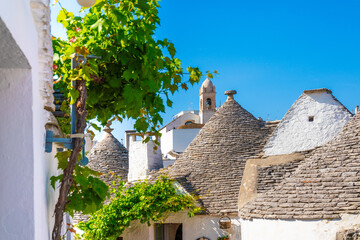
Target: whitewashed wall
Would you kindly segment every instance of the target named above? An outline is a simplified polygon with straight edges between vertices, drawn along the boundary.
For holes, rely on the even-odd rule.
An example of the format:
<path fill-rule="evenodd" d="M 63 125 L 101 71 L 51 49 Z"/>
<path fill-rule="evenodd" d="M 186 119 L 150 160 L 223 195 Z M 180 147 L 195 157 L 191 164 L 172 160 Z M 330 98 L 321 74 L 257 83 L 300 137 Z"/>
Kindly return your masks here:
<path fill-rule="evenodd" d="M 162 153 L 165 155 L 170 151 L 180 152 L 184 152 L 187 147 L 195 137 L 201 129 L 174 129 L 162 134 L 162 136 L 160 140 Z"/>
<path fill-rule="evenodd" d="M 150 141 L 144 144 L 142 141 L 136 141 L 130 140 L 129 145 L 129 166 L 128 181 L 135 181 L 146 178 L 149 171 L 156 169 L 162 168 L 163 166 L 162 158 L 161 154 L 161 150 L 154 151 L 154 142 Z"/>
<path fill-rule="evenodd" d="M 219 237 L 229 235 L 231 239 L 241 240 L 240 223 L 240 219 L 236 217 L 232 218 L 232 225 L 231 229 L 223 230 L 219 228 L 218 217 L 204 216 L 197 216 L 189 218 L 186 213 L 178 213 L 173 215 L 166 219 L 165 223 L 182 223 L 183 233 L 183 240 L 195 240 L 200 237 L 206 237 L 212 240 L 216 240 L 218 236 Z M 133 223 L 130 228 L 123 236 L 125 240 L 132 240 L 136 239 L 147 240 L 154 240 L 154 233 L 153 226 L 149 227 L 145 224 Z"/>
<path fill-rule="evenodd" d="M 292 221 L 278 220 L 274 220 L 254 219 L 253 221 L 241 220 L 242 240 L 261 240 L 259 239 L 273 240 L 336 240 L 336 233 L 348 229 L 353 229 L 356 225 L 359 229 L 360 219 L 360 215 L 344 215 L 341 220 L 334 220 L 330 221 L 326 220 L 318 221 L 302 221 L 296 220 Z"/>
<path fill-rule="evenodd" d="M 0 151 L 0 164 L 1 162 L 0 174 L 0 238 L 7 239 L 34 239 L 35 232 L 34 217 L 35 214 L 34 209 L 34 159 L 35 155 L 33 147 L 33 140 L 34 136 L 33 129 L 33 114 L 31 109 L 32 101 L 32 95 L 31 74 L 30 70 L 18 69 L 0 69 Z"/>
<path fill-rule="evenodd" d="M 49 112 L 43 108 L 47 107 L 51 110 L 51 86 L 49 83 L 45 88 L 45 79 L 51 83 L 52 79 L 47 77 L 51 75 L 51 36 L 46 39 L 46 48 L 41 45 L 39 34 L 49 34 L 50 22 L 44 16 L 49 13 L 49 0 L 13 0 L 0 2 L 0 17 L 6 31 L 10 32 L 11 39 L 4 39 L 4 32 L 1 33 L 0 44 L 0 108 L 1 112 L 0 119 L 0 162 L 2 166 L 0 172 L 0 239 L 20 239 L 35 240 L 49 239 L 49 204 L 52 193 L 48 192 L 47 185 L 53 170 L 47 160 L 55 161 L 52 157 L 48 160 L 44 151 L 45 131 L 45 126 Z M 48 54 L 42 55 L 42 51 Z M 50 104 L 46 104 L 50 100 Z"/>
<path fill-rule="evenodd" d="M 184 112 L 178 113 L 179 117 L 178 117 L 169 123 L 163 128 L 161 132 L 165 131 L 169 131 L 175 128 L 176 129 L 181 126 L 185 124 L 186 121 L 191 120 L 195 122 L 193 123 L 200 123 L 200 119 L 199 115 L 191 112 L 182 111 Z"/>
<path fill-rule="evenodd" d="M 287 154 L 299 151 L 309 150 L 322 145 L 334 138 L 349 120 L 352 115 L 336 100 L 335 100 L 332 94 L 325 92 L 320 92 L 322 93 L 303 94 L 297 99 L 282 120 L 267 143 L 264 150 L 266 155 L 274 155 Z M 309 116 L 314 116 L 314 121 L 312 122 L 308 121 Z"/>

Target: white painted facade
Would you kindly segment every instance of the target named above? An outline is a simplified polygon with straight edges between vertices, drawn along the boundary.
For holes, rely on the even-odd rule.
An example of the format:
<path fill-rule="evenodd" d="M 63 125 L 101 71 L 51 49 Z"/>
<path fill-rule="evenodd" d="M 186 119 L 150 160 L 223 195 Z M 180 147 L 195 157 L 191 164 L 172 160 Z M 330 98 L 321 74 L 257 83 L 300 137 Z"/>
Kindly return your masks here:
<path fill-rule="evenodd" d="M 298 151 L 302 151 L 309 150 L 322 145 L 333 139 L 350 119 L 351 113 L 345 109 L 345 107 L 334 98 L 331 92 L 325 91 L 309 93 L 303 93 L 295 102 L 283 118 L 268 141 L 264 149 L 266 155 L 274 155 L 289 154 Z M 308 120 L 313 116 L 313 121 Z"/>
<path fill-rule="evenodd" d="M 56 161 L 53 153 L 45 154 L 45 126 L 48 122 L 50 112 L 53 108 L 52 97 L 52 50 L 50 30 L 50 12 L 48 0 L 11 0 L 13 1 L 0 1 L 0 137 L 0 239 L 13 240 L 17 239 L 36 240 L 49 239 L 50 235 L 53 207 L 56 197 L 49 183 L 49 177 L 56 174 Z M 52 147 L 56 151 L 56 146 Z"/>
<path fill-rule="evenodd" d="M 201 237 L 206 237 L 212 240 L 215 240 L 219 237 L 229 235 L 231 239 L 241 240 L 240 223 L 240 219 L 236 217 L 231 218 L 232 225 L 230 229 L 220 229 L 219 224 L 219 217 L 200 215 L 189 218 L 186 213 L 177 213 L 167 218 L 163 223 L 182 223 L 182 231 L 184 240 L 195 240 Z M 131 227 L 123 234 L 124 240 L 132 240 L 136 239 L 147 240 L 155 240 L 154 225 L 147 227 L 146 224 L 140 224 L 138 222 L 131 224 Z"/>
<path fill-rule="evenodd" d="M 216 96 L 215 87 L 213 83 L 207 78 L 202 84 L 200 89 L 199 100 L 199 111 L 183 111 L 174 116 L 172 121 L 163 127 L 160 131 L 162 135 L 160 140 L 161 146 L 161 150 L 163 154 L 164 158 L 175 159 L 177 158 L 172 156 L 168 152 L 175 152 L 180 153 L 184 152 L 186 148 L 191 142 L 200 130 L 201 128 L 184 129 L 178 128 L 189 123 L 204 124 L 213 116 L 216 111 Z"/>
<path fill-rule="evenodd" d="M 129 152 L 129 166 L 128 181 L 130 182 L 139 180 L 146 179 L 148 174 L 152 170 L 159 169 L 163 167 L 163 163 L 160 149 L 154 150 L 155 143 L 152 140 L 147 143 L 143 143 L 142 140 L 136 141 L 135 134 L 130 139 L 128 144 L 129 146 L 128 150 Z"/>
<path fill-rule="evenodd" d="M 161 146 L 161 150 L 165 158 L 171 158 L 171 156 L 167 154 L 171 151 L 178 152 L 184 152 L 187 147 L 195 137 L 198 133 L 200 131 L 200 127 L 195 129 L 174 129 L 168 132 L 162 134 L 160 141 Z"/>
<path fill-rule="evenodd" d="M 173 120 L 162 128 L 160 132 L 163 133 L 165 133 L 174 129 L 176 129 L 181 126 L 190 121 L 194 123 L 200 123 L 200 119 L 199 112 L 197 111 L 182 111 L 173 117 Z"/>
<path fill-rule="evenodd" d="M 240 220 L 241 226 L 242 236 L 241 240 L 261 240 L 259 239 L 273 240 L 336 240 L 336 233 L 339 232 L 350 229 L 360 229 L 360 215 L 350 215 L 346 214 L 339 220 L 319 220 L 307 221 L 295 220 L 291 221 L 287 220 L 275 220 L 255 219 L 251 221 L 247 220 Z"/>

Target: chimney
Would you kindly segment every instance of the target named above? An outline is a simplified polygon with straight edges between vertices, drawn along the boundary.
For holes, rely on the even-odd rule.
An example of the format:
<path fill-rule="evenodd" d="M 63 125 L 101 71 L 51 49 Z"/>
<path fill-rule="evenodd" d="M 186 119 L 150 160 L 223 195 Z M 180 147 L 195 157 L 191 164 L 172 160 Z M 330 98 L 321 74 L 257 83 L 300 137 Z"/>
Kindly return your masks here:
<path fill-rule="evenodd" d="M 147 136 L 153 137 L 148 134 L 146 134 L 143 138 L 139 133 L 127 131 L 126 134 L 126 138 L 127 142 L 126 142 L 129 153 L 129 166 L 128 181 L 131 182 L 139 180 L 146 179 L 149 172 L 153 170 L 157 170 L 163 168 L 163 164 L 161 150 L 159 145 L 156 150 L 154 150 L 155 142 L 152 140 L 144 144 L 143 141 Z"/>
<path fill-rule="evenodd" d="M 358 104 L 355 108 L 355 115 L 359 113 L 359 107 Z"/>
<path fill-rule="evenodd" d="M 136 133 L 136 131 L 134 130 L 126 130 L 125 133 L 125 145 L 124 145 L 129 152 L 130 137 L 131 138 L 136 136 L 134 135 L 132 135 Z"/>

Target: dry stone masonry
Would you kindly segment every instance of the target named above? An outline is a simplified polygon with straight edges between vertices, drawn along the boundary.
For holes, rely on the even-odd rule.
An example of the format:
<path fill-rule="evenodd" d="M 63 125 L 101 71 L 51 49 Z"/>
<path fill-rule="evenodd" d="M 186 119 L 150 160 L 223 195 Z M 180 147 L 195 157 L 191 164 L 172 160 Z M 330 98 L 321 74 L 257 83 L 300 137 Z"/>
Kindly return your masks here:
<path fill-rule="evenodd" d="M 314 150 L 305 160 L 291 176 L 287 178 L 273 189 L 259 196 L 254 200 L 245 205 L 240 211 L 240 217 L 248 219 L 256 218 L 275 219 L 339 219 L 342 214 L 360 214 L 360 114 L 356 114 L 343 129 L 340 134 L 327 144 Z"/>
<path fill-rule="evenodd" d="M 271 132 L 264 122 L 255 118 L 255 117 L 240 106 L 233 98 L 234 91 L 228 91 L 228 99 L 208 121 L 177 161 L 165 171 L 153 175 L 158 175 L 162 173 L 166 173 L 173 177 L 177 177 L 187 191 L 200 196 L 201 202 L 206 209 L 207 214 L 219 215 L 224 213 L 233 214 L 237 214 L 237 201 L 243 170 L 247 159 L 262 153 L 262 149 L 267 139 Z"/>
<path fill-rule="evenodd" d="M 128 169 L 128 152 L 126 148 L 113 136 L 111 132 L 113 129 L 106 127 L 104 130 L 104 134 L 101 140 L 93 147 L 88 155 L 89 161 L 88 167 L 92 169 L 101 172 L 103 175 L 99 178 L 109 184 L 115 179 L 108 173 L 113 172 L 115 176 L 119 176 L 122 180 L 127 181 Z"/>

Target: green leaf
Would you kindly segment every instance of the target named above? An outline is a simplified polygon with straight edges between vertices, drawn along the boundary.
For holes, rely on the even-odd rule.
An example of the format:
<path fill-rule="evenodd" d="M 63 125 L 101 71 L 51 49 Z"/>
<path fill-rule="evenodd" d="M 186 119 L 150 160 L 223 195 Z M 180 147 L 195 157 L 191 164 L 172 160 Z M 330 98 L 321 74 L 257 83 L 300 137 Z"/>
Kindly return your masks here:
<path fill-rule="evenodd" d="M 65 169 L 68 165 L 69 160 L 71 153 L 71 151 L 62 151 L 64 152 L 59 152 L 55 155 L 55 159 L 56 157 L 58 161 L 58 169 L 65 170 Z"/>
<path fill-rule="evenodd" d="M 95 130 L 100 131 L 101 131 L 101 126 L 100 128 L 97 124 L 93 123 L 90 123 L 90 124 Z"/>
<path fill-rule="evenodd" d="M 109 85 L 114 88 L 119 88 L 122 84 L 121 79 L 115 78 L 110 78 L 109 81 Z"/>
<path fill-rule="evenodd" d="M 59 13 L 57 17 L 57 21 L 58 23 L 65 20 L 67 18 L 66 11 L 62 10 L 60 11 L 59 12 Z"/>
<path fill-rule="evenodd" d="M 134 79 L 138 79 L 138 73 L 137 73 L 134 71 L 127 69 L 129 70 L 124 71 L 124 72 L 122 76 L 123 78 L 127 80 Z"/>
<path fill-rule="evenodd" d="M 103 182 L 97 178 L 94 178 L 93 184 L 93 188 L 96 193 L 97 193 L 99 197 L 103 199 L 104 198 L 105 198 L 109 195 L 108 192 L 108 186 Z"/>
<path fill-rule="evenodd" d="M 143 117 L 138 119 L 137 119 L 135 124 L 134 125 L 135 129 L 140 132 L 146 132 L 148 128 L 149 125 L 148 124 L 145 118 Z"/>
<path fill-rule="evenodd" d="M 89 28 L 93 29 L 97 29 L 99 33 L 102 31 L 102 27 L 105 21 L 105 19 L 103 18 L 101 18 L 97 20 L 96 23 L 95 23 Z"/>
<path fill-rule="evenodd" d="M 71 99 L 70 104 L 74 104 L 78 98 L 80 94 L 81 93 L 73 88 L 71 88 L 69 92 L 69 93 L 71 97 Z"/>
<path fill-rule="evenodd" d="M 50 179 L 50 183 L 53 189 L 55 190 L 55 185 L 57 181 L 61 181 L 63 177 L 63 174 L 62 174 L 58 176 L 51 176 Z"/>
<path fill-rule="evenodd" d="M 85 176 L 79 175 L 78 175 L 74 177 L 74 181 L 77 182 L 81 186 L 83 190 L 85 190 L 89 188 L 89 184 L 88 180 Z"/>
<path fill-rule="evenodd" d="M 172 58 L 174 58 L 176 51 L 173 43 L 169 43 L 171 44 L 168 46 L 169 55 L 170 54 Z"/>

